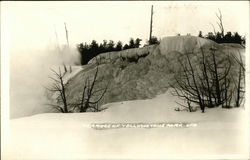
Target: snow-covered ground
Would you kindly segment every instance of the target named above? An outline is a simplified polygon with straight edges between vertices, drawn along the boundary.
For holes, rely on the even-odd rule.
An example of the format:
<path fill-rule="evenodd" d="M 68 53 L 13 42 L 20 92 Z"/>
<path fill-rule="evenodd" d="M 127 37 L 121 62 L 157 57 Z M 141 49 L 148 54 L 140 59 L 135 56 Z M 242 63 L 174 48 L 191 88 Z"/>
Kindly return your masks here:
<path fill-rule="evenodd" d="M 140 158 L 144 159 L 167 158 L 202 158 L 225 158 L 230 157 L 234 159 L 248 158 L 248 150 L 247 115 L 245 108 L 223 109 L 221 108 L 207 109 L 204 114 L 199 111 L 191 113 L 185 111 L 179 112 L 173 111 L 177 106 L 175 102 L 177 98 L 168 93 L 160 95 L 153 99 L 120 102 L 104 105 L 109 108 L 102 112 L 96 113 L 71 113 L 67 114 L 55 113 L 46 113 L 23 118 L 10 120 L 10 131 L 3 154 L 4 159 L 74 159 L 117 158 L 122 159 L 131 158 L 135 159 Z M 198 124 L 196 127 L 180 128 L 167 127 L 163 128 L 126 128 L 97 130 L 86 126 L 93 123 L 109 123 L 135 123 L 144 122 L 155 123 L 159 122 L 170 123 L 180 123 L 178 122 Z"/>

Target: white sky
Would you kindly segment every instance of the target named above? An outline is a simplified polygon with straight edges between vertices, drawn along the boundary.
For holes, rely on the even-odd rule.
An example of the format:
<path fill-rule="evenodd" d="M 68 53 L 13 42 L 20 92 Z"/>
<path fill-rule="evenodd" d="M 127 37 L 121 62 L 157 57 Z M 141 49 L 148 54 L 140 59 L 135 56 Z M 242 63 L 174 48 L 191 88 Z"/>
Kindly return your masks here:
<path fill-rule="evenodd" d="M 118 41 L 119 39 L 124 43 L 128 42 L 130 37 L 143 39 L 143 44 L 147 38 L 148 40 L 150 19 L 150 8 L 153 3 L 154 9 L 153 35 L 160 37 L 176 35 L 178 33 L 186 35 L 188 32 L 192 35 L 198 35 L 199 30 L 203 31 L 203 34 L 213 30 L 209 23 L 213 23 L 217 29 L 215 12 L 220 8 L 223 16 L 225 31 L 238 32 L 244 36 L 248 30 L 249 2 L 245 1 L 235 2 L 237 1 L 211 2 L 207 1 L 203 2 L 174 2 L 170 1 L 150 2 L 137 1 L 129 2 L 122 1 L 118 2 L 75 2 L 63 1 L 59 2 L 2 2 L 1 7 L 1 24 L 5 33 L 10 41 L 11 50 L 20 50 L 49 47 L 54 47 L 56 43 L 55 29 L 59 37 L 59 45 L 66 44 L 64 25 L 66 21 L 69 32 L 69 39 L 71 46 L 84 42 L 89 42 L 94 39 L 101 43 L 103 39 Z"/>

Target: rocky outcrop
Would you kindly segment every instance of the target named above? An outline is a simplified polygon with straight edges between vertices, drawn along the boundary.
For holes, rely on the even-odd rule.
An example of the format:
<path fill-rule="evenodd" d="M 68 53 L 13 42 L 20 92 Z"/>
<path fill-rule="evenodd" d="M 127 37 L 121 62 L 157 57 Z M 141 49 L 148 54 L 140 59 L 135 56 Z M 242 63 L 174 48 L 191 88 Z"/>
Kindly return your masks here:
<path fill-rule="evenodd" d="M 169 83 L 173 81 L 173 74 L 179 65 L 176 60 L 178 55 L 187 51 L 199 51 L 202 46 L 206 51 L 213 46 L 222 52 L 231 52 L 235 55 L 238 51 L 243 52 L 244 48 L 227 45 L 223 44 L 221 45 L 209 40 L 197 37 L 189 36 L 177 36 L 175 37 L 169 37 L 163 38 L 160 44 L 148 46 L 141 48 L 129 49 L 124 51 L 104 53 L 89 61 L 89 63 L 83 67 L 84 69 L 71 79 L 67 85 L 67 95 L 70 102 L 68 103 L 75 101 L 80 96 L 84 86 L 84 82 L 87 77 L 91 78 L 95 72 L 97 66 L 99 67 L 98 78 L 101 81 L 94 87 L 99 88 L 106 86 L 109 83 L 108 91 L 105 96 L 101 104 L 106 104 L 106 103 L 130 100 L 152 98 L 159 94 L 166 92 L 169 87 Z"/>
<path fill-rule="evenodd" d="M 101 54 L 92 59 L 87 63 L 89 64 L 93 64 L 98 62 L 99 64 L 106 63 L 110 63 L 112 61 L 116 61 L 117 59 L 121 59 L 130 61 L 137 60 L 142 57 L 146 57 L 149 53 L 152 53 L 157 46 L 158 45 L 149 45 L 151 46 L 146 46 L 142 48 L 133 48 L 120 51 L 109 52 Z"/>

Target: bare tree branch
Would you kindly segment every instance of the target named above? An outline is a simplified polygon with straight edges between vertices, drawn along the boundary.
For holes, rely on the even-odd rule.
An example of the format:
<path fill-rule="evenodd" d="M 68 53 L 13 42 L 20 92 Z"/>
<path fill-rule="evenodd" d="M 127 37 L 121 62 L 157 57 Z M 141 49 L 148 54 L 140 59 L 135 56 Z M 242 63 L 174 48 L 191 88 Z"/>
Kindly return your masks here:
<path fill-rule="evenodd" d="M 50 105 L 59 111 L 63 113 L 67 113 L 69 112 L 68 110 L 68 106 L 67 102 L 66 95 L 65 85 L 63 81 L 63 75 L 61 74 L 61 70 L 59 66 L 58 72 L 54 71 L 56 70 L 50 69 L 54 75 L 56 77 L 49 77 L 53 82 L 54 80 L 54 82 L 50 88 L 46 88 L 49 89 L 47 90 L 54 93 L 58 93 L 59 94 L 59 98 L 58 102 L 62 102 L 63 107 L 62 107 L 59 105 L 54 105 L 52 104 Z"/>

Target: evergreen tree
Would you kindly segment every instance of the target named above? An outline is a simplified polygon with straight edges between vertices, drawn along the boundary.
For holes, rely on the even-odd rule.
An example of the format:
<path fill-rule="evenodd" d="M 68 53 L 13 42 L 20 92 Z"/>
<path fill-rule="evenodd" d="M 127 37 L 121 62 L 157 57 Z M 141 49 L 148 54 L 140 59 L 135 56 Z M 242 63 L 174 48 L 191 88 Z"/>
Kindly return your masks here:
<path fill-rule="evenodd" d="M 129 49 L 129 45 L 127 44 L 125 44 L 123 48 L 123 50 Z"/>
<path fill-rule="evenodd" d="M 143 40 L 138 38 L 135 40 L 135 43 L 134 48 L 139 48 L 141 44 L 139 43 Z"/>
<path fill-rule="evenodd" d="M 103 44 L 101 43 L 99 46 L 99 51 L 100 53 L 104 53 L 106 49 L 105 48 Z"/>
<path fill-rule="evenodd" d="M 199 37 L 203 38 L 202 31 L 199 31 L 199 33 L 198 37 Z"/>
<path fill-rule="evenodd" d="M 212 32 L 208 32 L 208 35 L 205 37 L 208 39 L 215 41 L 215 36 Z"/>
<path fill-rule="evenodd" d="M 115 48 L 116 51 L 121 51 L 123 46 L 122 47 L 122 42 L 120 41 L 118 41 Z"/>
<path fill-rule="evenodd" d="M 109 43 L 107 45 L 107 52 L 109 52 L 114 51 L 114 47 L 115 45 L 113 40 L 109 40 Z"/>
<path fill-rule="evenodd" d="M 160 43 L 157 38 L 158 37 L 153 36 L 152 35 L 151 40 L 148 41 L 149 46 L 150 45 L 155 44 L 159 44 Z"/>
<path fill-rule="evenodd" d="M 98 55 L 99 46 L 96 40 L 92 40 L 91 44 L 90 45 L 90 50 L 91 54 L 90 57 L 92 58 L 96 56 L 97 55 Z"/>
<path fill-rule="evenodd" d="M 232 38 L 232 33 L 231 32 L 227 32 L 227 33 L 224 37 L 224 41 L 222 42 L 227 43 L 232 43 L 233 37 Z"/>
<path fill-rule="evenodd" d="M 224 42 L 224 38 L 223 38 L 221 33 L 219 32 L 218 31 L 215 37 L 215 42 L 219 43 L 223 43 Z"/>
<path fill-rule="evenodd" d="M 241 44 L 242 40 L 243 42 L 242 37 L 237 33 L 239 32 L 235 32 L 234 35 L 234 39 L 233 43 L 236 43 Z"/>
<path fill-rule="evenodd" d="M 135 48 L 135 43 L 133 38 L 131 38 L 129 42 L 129 48 Z"/>
<path fill-rule="evenodd" d="M 103 46 L 105 51 L 106 51 L 108 47 L 107 42 L 107 40 L 103 40 Z"/>

